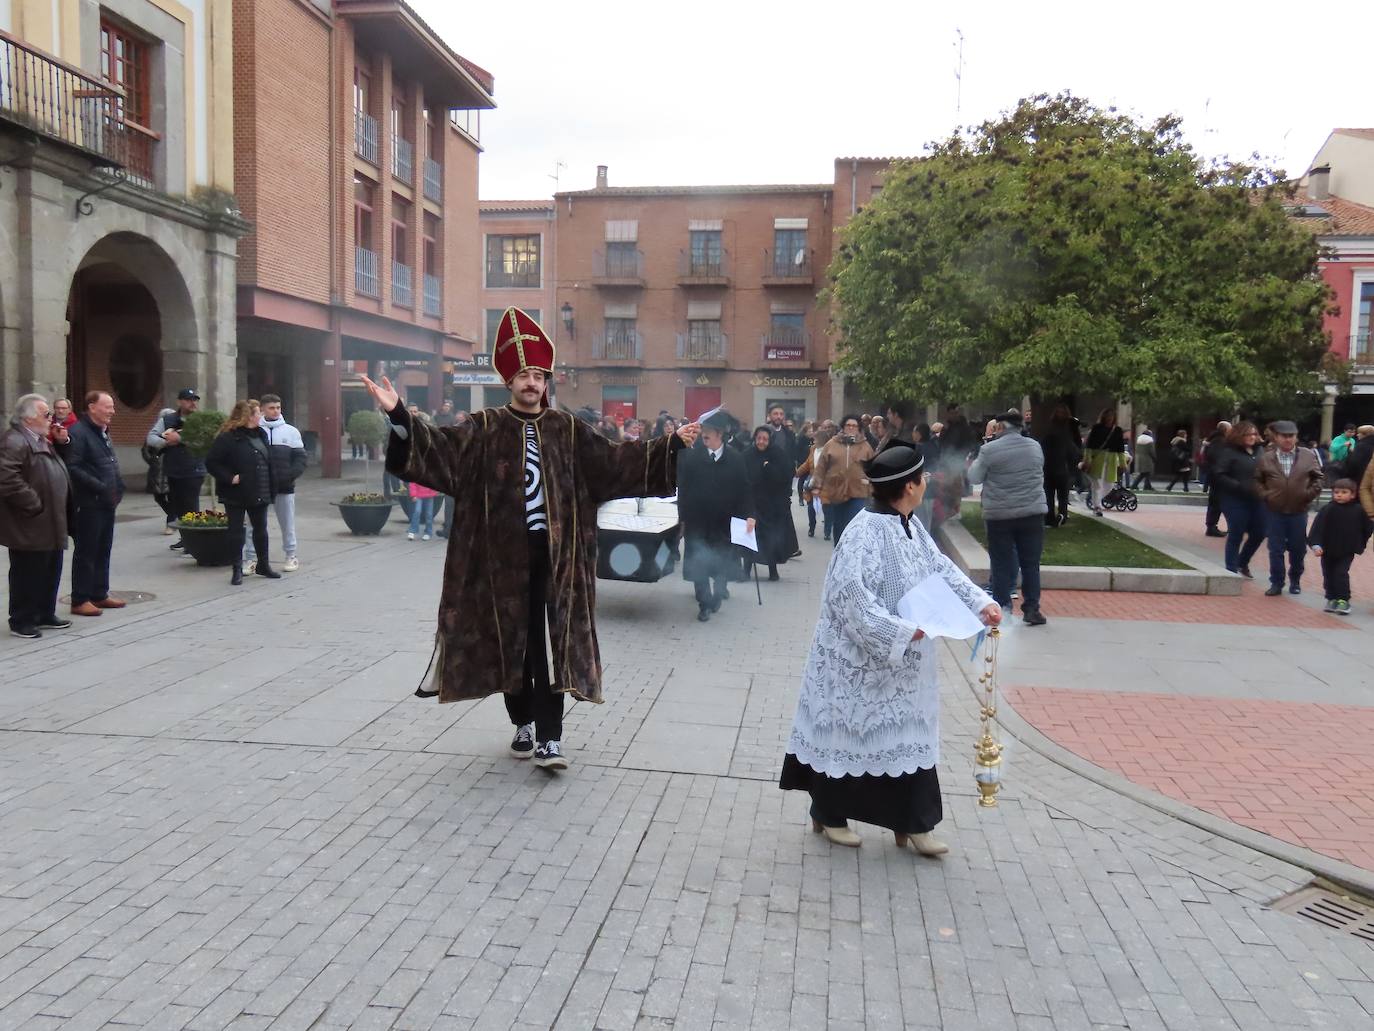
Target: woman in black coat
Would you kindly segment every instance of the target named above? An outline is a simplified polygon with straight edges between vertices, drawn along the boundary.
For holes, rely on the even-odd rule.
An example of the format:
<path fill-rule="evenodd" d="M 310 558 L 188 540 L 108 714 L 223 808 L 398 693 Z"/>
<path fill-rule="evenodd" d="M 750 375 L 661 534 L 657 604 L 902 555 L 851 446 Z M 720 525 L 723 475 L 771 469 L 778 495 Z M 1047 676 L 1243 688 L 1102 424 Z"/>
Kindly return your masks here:
<path fill-rule="evenodd" d="M 1249 562 L 1265 538 L 1265 506 L 1259 495 L 1255 477 L 1257 466 L 1263 451 L 1258 430 L 1253 422 L 1244 421 L 1236 423 L 1227 434 L 1225 443 L 1207 452 L 1211 489 L 1219 494 L 1221 509 L 1227 520 L 1227 538 L 1225 544 L 1225 566 L 1229 570 L 1250 579 Z"/>
<path fill-rule="evenodd" d="M 792 462 L 792 456 L 774 442 L 774 437 L 768 427 L 761 426 L 754 431 L 753 445 L 744 456 L 757 520 L 756 531 L 759 550 L 753 561 L 768 566 L 770 581 L 780 580 L 776 566 L 787 562 L 794 549 L 790 543 L 787 528 L 791 523 L 791 484 L 795 468 Z"/>
<path fill-rule="evenodd" d="M 243 579 L 242 554 L 245 539 L 244 520 L 246 515 L 251 523 L 257 560 L 256 572 L 261 576 L 276 579 L 282 575 L 270 568 L 268 546 L 267 510 L 275 494 L 266 434 L 260 427 L 261 412 L 257 400 L 237 401 L 206 456 L 206 469 L 216 480 L 218 497 L 225 506 L 234 557 L 231 585 L 240 585 Z"/>

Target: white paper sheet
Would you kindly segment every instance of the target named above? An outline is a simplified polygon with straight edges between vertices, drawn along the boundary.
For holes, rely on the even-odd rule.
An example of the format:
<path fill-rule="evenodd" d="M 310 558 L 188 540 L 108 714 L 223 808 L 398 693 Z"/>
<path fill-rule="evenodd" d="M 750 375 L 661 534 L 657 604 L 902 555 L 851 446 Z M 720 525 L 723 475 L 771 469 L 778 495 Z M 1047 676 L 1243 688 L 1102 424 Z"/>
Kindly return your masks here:
<path fill-rule="evenodd" d="M 819 496 L 814 496 L 812 502 L 813 508 L 816 514 L 819 516 L 823 514 L 823 507 Z"/>
<path fill-rule="evenodd" d="M 933 574 L 915 586 L 900 599 L 897 606 L 899 616 L 922 630 L 927 637 L 944 637 L 958 639 L 966 639 L 976 636 L 984 629 L 982 622 L 958 597 L 940 575 Z"/>
<path fill-rule="evenodd" d="M 759 551 L 756 532 L 747 528 L 747 520 L 731 517 L 731 540 L 733 544 L 745 547 L 755 552 Z"/>
<path fill-rule="evenodd" d="M 708 418 L 723 410 L 723 406 L 717 406 L 697 416 L 698 417 L 692 421 L 699 424 Z"/>

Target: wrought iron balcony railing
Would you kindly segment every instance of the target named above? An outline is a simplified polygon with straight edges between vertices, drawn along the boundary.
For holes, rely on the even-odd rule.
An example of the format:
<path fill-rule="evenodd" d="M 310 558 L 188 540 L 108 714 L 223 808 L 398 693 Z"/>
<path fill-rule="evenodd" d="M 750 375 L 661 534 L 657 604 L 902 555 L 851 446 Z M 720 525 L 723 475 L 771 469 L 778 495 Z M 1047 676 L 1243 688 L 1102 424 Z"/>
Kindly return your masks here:
<path fill-rule="evenodd" d="M 623 284 L 642 283 L 644 276 L 644 255 L 640 250 L 617 249 L 595 252 L 593 260 L 593 280 L 605 284 L 612 282 Z"/>
<path fill-rule="evenodd" d="M 414 167 L 414 143 L 399 136 L 392 135 L 392 173 L 395 178 L 406 183 L 413 183 Z"/>
<path fill-rule="evenodd" d="M 799 249 L 795 251 L 783 252 L 764 250 L 764 279 L 775 285 L 809 285 L 814 281 L 812 254 L 811 250 Z"/>
<path fill-rule="evenodd" d="M 691 362 L 721 362 L 725 360 L 728 348 L 728 336 L 723 333 L 704 334 L 686 333 L 677 335 L 677 356 L 679 360 Z"/>
<path fill-rule="evenodd" d="M 442 299 L 442 283 L 438 277 L 426 274 L 423 278 L 423 310 L 425 315 L 438 318 L 442 313 L 441 303 Z"/>
<path fill-rule="evenodd" d="M 408 307 L 413 306 L 413 273 L 411 267 L 393 261 L 392 272 L 392 292 L 393 302 L 397 305 Z"/>
<path fill-rule="evenodd" d="M 762 359 L 766 362 L 795 362 L 806 361 L 810 353 L 811 333 L 803 329 L 775 329 L 761 337 Z"/>
<path fill-rule="evenodd" d="M 685 285 L 695 284 L 706 285 L 723 285 L 729 276 L 729 253 L 724 250 L 713 249 L 702 251 L 685 250 L 681 252 L 679 264 L 679 281 Z"/>
<path fill-rule="evenodd" d="M 641 361 L 643 357 L 642 339 L 638 331 L 625 331 L 599 332 L 594 334 L 592 357 L 597 360 L 616 361 Z"/>
<path fill-rule="evenodd" d="M 379 151 L 379 128 L 377 120 L 365 112 L 355 108 L 355 154 L 375 166 L 380 166 Z"/>
<path fill-rule="evenodd" d="M 423 192 L 426 199 L 436 203 L 442 203 L 442 186 L 443 166 L 438 162 L 426 157 L 423 167 Z"/>
<path fill-rule="evenodd" d="M 126 177 L 144 186 L 154 187 L 156 149 L 161 139 L 159 133 L 125 118 L 125 94 L 118 87 L 48 55 L 5 32 L 0 32 L 0 118 L 62 143 L 82 149 L 102 160 L 98 163 L 124 169 Z"/>
<path fill-rule="evenodd" d="M 378 257 L 375 251 L 361 247 L 355 247 L 355 291 L 361 295 L 375 298 L 380 297 L 378 271 Z"/>

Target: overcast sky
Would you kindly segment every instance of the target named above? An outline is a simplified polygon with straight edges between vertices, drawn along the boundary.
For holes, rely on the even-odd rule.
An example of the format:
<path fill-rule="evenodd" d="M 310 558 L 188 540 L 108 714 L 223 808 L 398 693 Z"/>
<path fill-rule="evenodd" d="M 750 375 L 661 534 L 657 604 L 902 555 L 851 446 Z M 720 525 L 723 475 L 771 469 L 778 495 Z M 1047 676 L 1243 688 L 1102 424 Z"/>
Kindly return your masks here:
<path fill-rule="evenodd" d="M 1368 79 L 1374 5 L 1348 0 L 1273 8 L 1198 0 L 1131 4 L 1052 0 L 1039 4 L 993 0 L 969 7 L 894 0 L 764 3 L 753 0 L 697 0 L 673 5 L 613 0 L 579 4 L 534 0 L 510 5 L 411 0 L 454 49 L 495 74 L 497 109 L 483 114 L 480 196 L 484 199 L 550 197 L 559 160 L 560 189 L 592 188 L 597 164 L 609 164 L 611 185 L 829 182 L 835 156 L 919 155 L 924 143 L 997 114 L 1028 94 L 1069 90 L 1103 106 L 1114 104 L 1147 117 L 1178 112 L 1195 148 L 1207 155 L 1259 153 L 1291 174 L 1301 174 L 1332 127 L 1374 126 Z M 956 114 L 957 28 L 964 35 L 962 97 Z"/>

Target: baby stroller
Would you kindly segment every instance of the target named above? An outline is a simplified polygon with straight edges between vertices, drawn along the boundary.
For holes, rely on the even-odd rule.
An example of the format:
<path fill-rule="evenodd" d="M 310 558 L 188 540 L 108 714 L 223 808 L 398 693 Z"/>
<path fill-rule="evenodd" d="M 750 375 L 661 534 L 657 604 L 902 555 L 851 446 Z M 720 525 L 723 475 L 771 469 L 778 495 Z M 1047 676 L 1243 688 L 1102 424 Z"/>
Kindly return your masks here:
<path fill-rule="evenodd" d="M 1124 511 L 1135 511 L 1138 507 L 1138 502 L 1136 494 L 1121 483 L 1116 483 L 1102 498 L 1101 503 L 1102 509 Z"/>

